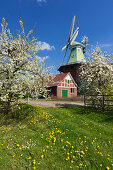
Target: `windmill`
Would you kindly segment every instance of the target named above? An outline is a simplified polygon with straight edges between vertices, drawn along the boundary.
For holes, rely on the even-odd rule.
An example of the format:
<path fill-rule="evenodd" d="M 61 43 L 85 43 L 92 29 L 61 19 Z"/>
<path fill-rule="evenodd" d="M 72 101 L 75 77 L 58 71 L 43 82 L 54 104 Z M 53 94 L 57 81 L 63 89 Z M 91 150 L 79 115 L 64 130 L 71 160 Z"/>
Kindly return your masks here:
<path fill-rule="evenodd" d="M 75 19 L 75 15 L 74 18 L 73 18 L 69 34 L 68 42 L 67 43 L 62 49 L 64 51 L 65 49 L 65 52 L 63 58 L 62 65 L 59 66 L 58 71 L 61 73 L 65 73 L 70 72 L 72 76 L 75 81 L 75 82 L 79 82 L 79 69 L 82 63 L 86 62 L 84 55 L 86 46 L 87 41 L 88 43 L 88 38 L 86 37 L 84 38 L 82 43 L 80 43 L 76 41 L 75 40 L 78 34 L 79 28 L 78 26 L 77 29 L 75 31 L 74 30 Z M 65 64 L 63 65 L 64 60 L 66 55 L 66 53 L 68 49 L 69 46 L 70 51 L 71 51 L 69 56 L 67 64 Z M 74 32 L 74 33 L 73 34 L 73 30 Z"/>
<path fill-rule="evenodd" d="M 62 63 L 63 64 L 65 56 L 66 56 L 67 50 L 70 45 L 72 45 L 72 44 L 75 40 L 78 34 L 79 28 L 78 26 L 77 28 L 74 33 L 73 33 L 75 21 L 75 15 L 74 18 L 73 18 L 71 26 L 69 35 L 68 42 L 62 49 L 62 51 L 66 50 L 65 51 Z"/>

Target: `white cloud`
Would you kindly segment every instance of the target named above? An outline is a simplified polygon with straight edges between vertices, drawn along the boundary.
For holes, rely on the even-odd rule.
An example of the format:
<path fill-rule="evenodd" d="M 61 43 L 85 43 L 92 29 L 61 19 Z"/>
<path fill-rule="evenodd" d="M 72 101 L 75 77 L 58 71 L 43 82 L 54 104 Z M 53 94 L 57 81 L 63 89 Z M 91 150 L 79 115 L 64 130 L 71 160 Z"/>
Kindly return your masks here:
<path fill-rule="evenodd" d="M 37 44 L 36 44 L 38 49 L 41 50 L 54 50 L 55 48 L 56 47 L 52 46 L 45 42 L 38 41 Z"/>
<path fill-rule="evenodd" d="M 37 0 L 38 3 L 45 2 L 47 2 L 47 0 Z"/>
<path fill-rule="evenodd" d="M 39 60 L 39 62 L 45 62 L 45 60 L 46 60 L 50 57 L 48 56 L 43 57 L 37 56 L 37 60 Z"/>
<path fill-rule="evenodd" d="M 113 46 L 113 44 L 103 44 L 102 43 L 101 48 L 108 47 L 109 47 Z"/>

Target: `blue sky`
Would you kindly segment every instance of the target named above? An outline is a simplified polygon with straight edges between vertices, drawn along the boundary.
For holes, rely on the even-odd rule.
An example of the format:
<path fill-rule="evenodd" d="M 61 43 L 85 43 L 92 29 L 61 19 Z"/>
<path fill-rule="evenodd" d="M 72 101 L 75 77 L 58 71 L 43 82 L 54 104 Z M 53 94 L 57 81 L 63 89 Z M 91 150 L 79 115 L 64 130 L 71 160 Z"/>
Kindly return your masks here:
<path fill-rule="evenodd" d="M 96 45 L 97 41 L 101 46 L 102 51 L 106 50 L 109 53 L 113 53 L 113 0 L 55 0 L 21 0 L 21 15 L 24 25 L 26 33 L 35 26 L 34 33 L 35 36 L 38 37 L 38 43 L 41 47 L 38 54 L 39 57 L 47 56 L 46 64 L 47 66 L 56 64 L 56 69 L 61 63 L 63 58 L 64 52 L 61 51 L 62 47 L 66 44 L 73 16 L 76 15 L 75 26 L 75 30 L 79 25 L 79 33 L 77 37 L 76 41 L 81 42 L 82 38 L 85 34 L 89 39 L 89 44 L 86 49 L 89 49 L 91 45 Z M 19 0 L 1 0 L 0 7 L 0 22 L 4 16 L 9 24 L 11 30 L 14 34 L 18 33 L 19 27 Z M 69 49 L 65 59 L 65 64 L 69 56 Z M 55 70 L 54 73 L 58 73 Z"/>

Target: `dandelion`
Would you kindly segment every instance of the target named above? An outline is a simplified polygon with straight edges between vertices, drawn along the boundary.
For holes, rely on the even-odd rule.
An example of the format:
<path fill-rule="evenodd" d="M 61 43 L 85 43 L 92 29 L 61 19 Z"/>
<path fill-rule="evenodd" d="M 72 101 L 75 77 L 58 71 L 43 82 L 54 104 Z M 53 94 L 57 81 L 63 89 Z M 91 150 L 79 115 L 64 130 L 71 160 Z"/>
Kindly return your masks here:
<path fill-rule="evenodd" d="M 32 157 L 27 158 L 30 160 L 31 158 Z"/>
<path fill-rule="evenodd" d="M 111 169 L 107 166 L 106 169 L 109 170 Z"/>
<path fill-rule="evenodd" d="M 34 166 L 33 169 L 36 169 Z"/>
<path fill-rule="evenodd" d="M 84 151 L 81 151 L 82 154 L 85 154 Z"/>
<path fill-rule="evenodd" d="M 71 168 L 72 168 L 72 166 L 68 167 Z"/>
<path fill-rule="evenodd" d="M 33 162 L 34 165 L 36 163 L 34 159 Z"/>
<path fill-rule="evenodd" d="M 17 144 L 17 148 L 18 147 L 21 145 Z"/>
<path fill-rule="evenodd" d="M 44 155 L 41 155 L 41 158 L 44 158 Z"/>
<path fill-rule="evenodd" d="M 100 164 L 100 167 L 102 167 L 102 164 Z"/>
<path fill-rule="evenodd" d="M 75 161 L 71 160 L 71 164 L 72 163 Z"/>
<path fill-rule="evenodd" d="M 79 165 L 80 166 L 82 166 L 81 162 Z"/>

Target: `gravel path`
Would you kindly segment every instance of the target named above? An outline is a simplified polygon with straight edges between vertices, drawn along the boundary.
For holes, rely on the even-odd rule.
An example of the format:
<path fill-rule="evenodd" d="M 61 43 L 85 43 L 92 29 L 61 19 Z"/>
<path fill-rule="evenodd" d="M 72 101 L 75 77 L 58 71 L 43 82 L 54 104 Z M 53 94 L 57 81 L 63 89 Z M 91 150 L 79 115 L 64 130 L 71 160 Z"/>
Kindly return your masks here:
<path fill-rule="evenodd" d="M 20 102 L 25 103 L 32 105 L 43 107 L 57 107 L 70 106 L 84 106 L 84 103 L 80 103 L 70 102 L 54 101 L 36 101 L 28 100 L 30 101 L 20 100 Z"/>

